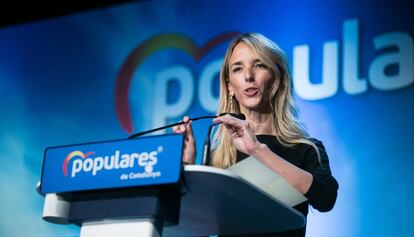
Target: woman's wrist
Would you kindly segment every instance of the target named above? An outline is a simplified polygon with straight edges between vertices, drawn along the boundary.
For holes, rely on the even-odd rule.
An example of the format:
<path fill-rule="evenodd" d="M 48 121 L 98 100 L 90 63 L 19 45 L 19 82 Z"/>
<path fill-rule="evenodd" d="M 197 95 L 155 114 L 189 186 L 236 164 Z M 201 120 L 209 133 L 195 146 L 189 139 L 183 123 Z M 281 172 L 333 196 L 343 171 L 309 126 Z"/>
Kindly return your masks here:
<path fill-rule="evenodd" d="M 248 154 L 254 157 L 259 157 L 261 153 L 262 153 L 269 148 L 268 147 L 266 144 L 262 143 L 261 144 L 258 140 L 255 145 L 248 151 Z"/>

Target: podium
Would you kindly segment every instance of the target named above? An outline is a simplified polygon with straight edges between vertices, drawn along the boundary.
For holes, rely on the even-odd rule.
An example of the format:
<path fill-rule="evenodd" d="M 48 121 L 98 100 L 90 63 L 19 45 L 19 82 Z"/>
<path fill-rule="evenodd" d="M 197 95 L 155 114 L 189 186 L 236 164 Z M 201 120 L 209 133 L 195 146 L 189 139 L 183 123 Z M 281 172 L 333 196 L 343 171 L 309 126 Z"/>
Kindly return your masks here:
<path fill-rule="evenodd" d="M 131 236 L 156 237 L 161 236 L 196 236 L 250 234 L 280 232 L 300 228 L 305 225 L 305 218 L 302 214 L 268 195 L 228 170 L 205 166 L 195 165 L 180 166 L 180 172 L 178 182 L 158 183 L 153 185 L 118 187 L 94 190 L 69 191 L 54 193 L 41 192 L 42 184 L 38 185 L 38 191 L 45 195 L 43 219 L 49 222 L 57 224 L 74 224 L 80 226 L 80 237 Z"/>

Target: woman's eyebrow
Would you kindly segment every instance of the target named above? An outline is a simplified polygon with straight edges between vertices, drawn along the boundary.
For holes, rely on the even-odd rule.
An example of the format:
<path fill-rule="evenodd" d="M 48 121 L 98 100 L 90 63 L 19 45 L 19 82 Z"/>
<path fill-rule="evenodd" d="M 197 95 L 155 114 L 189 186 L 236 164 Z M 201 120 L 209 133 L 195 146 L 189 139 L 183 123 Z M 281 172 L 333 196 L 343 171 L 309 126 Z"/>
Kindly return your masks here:
<path fill-rule="evenodd" d="M 234 66 L 238 66 L 242 65 L 242 62 L 241 61 L 238 61 L 234 62 L 234 63 L 230 65 L 230 67 Z"/>
<path fill-rule="evenodd" d="M 253 60 L 253 64 L 256 63 L 260 62 L 262 61 L 258 58 L 257 58 Z"/>
<path fill-rule="evenodd" d="M 241 61 L 237 61 L 233 63 L 229 66 L 231 67 L 234 66 L 239 66 L 243 64 Z M 257 58 L 253 60 L 252 63 L 253 64 L 260 62 L 262 61 L 258 58 Z"/>

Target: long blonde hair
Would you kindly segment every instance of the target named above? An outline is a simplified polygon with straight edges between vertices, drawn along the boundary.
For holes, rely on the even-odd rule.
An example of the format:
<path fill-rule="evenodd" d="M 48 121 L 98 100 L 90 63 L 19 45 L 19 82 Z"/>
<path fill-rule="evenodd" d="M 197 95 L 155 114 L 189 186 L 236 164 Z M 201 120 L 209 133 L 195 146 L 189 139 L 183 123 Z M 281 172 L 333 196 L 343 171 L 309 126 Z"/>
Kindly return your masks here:
<path fill-rule="evenodd" d="M 220 76 L 220 96 L 218 114 L 225 112 L 240 113 L 240 106 L 236 99 L 230 99 L 228 86 L 229 80 L 229 60 L 235 47 L 240 43 L 244 43 L 252 49 L 257 54 L 259 58 L 272 72 L 275 78 L 270 90 L 270 102 L 272 109 L 272 113 L 274 120 L 274 128 L 277 140 L 282 144 L 289 147 L 302 143 L 308 144 L 314 148 L 320 161 L 320 154 L 318 148 L 311 140 L 304 126 L 297 120 L 297 112 L 292 95 L 291 88 L 291 82 L 284 53 L 276 44 L 262 35 L 257 33 L 247 33 L 239 36 L 232 41 L 226 52 L 222 66 Z M 224 127 L 220 125 L 213 139 L 213 152 L 211 164 L 216 167 L 224 168 L 228 167 L 236 162 L 237 151 L 235 147 L 232 143 L 228 133 Z"/>

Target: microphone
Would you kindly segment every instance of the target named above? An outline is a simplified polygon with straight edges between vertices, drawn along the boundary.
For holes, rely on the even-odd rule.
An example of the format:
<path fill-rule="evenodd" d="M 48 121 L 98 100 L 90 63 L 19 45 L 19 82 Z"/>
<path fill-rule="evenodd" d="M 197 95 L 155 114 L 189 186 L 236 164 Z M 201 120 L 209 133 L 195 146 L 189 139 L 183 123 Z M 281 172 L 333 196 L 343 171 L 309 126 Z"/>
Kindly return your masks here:
<path fill-rule="evenodd" d="M 207 135 L 203 146 L 203 150 L 202 165 L 207 165 L 210 163 L 210 159 L 211 141 L 210 139 L 212 128 L 218 124 L 211 124 L 208 129 Z M 241 120 L 245 120 L 246 118 L 246 116 L 244 114 L 240 113 L 241 114 L 229 113 L 222 113 L 219 115 L 215 117 L 223 116 L 227 114 L 228 114 Z"/>
<path fill-rule="evenodd" d="M 184 122 L 182 121 L 177 123 L 167 125 L 149 130 L 136 133 L 129 136 L 128 139 L 133 139 L 140 136 L 154 132 L 168 128 L 178 125 L 184 124 Z M 203 116 L 192 118 L 190 118 L 191 121 L 195 121 L 203 119 L 211 118 L 212 119 L 228 114 L 240 119 L 245 120 L 245 118 L 244 114 L 225 113 L 222 113 L 218 115 Z M 239 118 L 240 115 L 244 116 L 242 117 L 244 118 Z"/>
<path fill-rule="evenodd" d="M 237 114 L 235 113 L 222 113 L 218 116 L 216 117 L 222 116 L 228 114 L 241 120 L 246 120 L 246 116 L 242 113 Z"/>
<path fill-rule="evenodd" d="M 149 130 L 136 133 L 128 137 L 128 139 L 133 139 L 140 136 L 150 133 L 154 132 L 168 128 L 178 125 L 184 124 L 184 122 L 182 121 L 177 123 L 167 125 L 160 127 Z M 215 118 L 219 116 L 199 116 L 201 117 L 190 118 L 191 121 L 195 121 L 203 119 L 211 118 Z"/>

